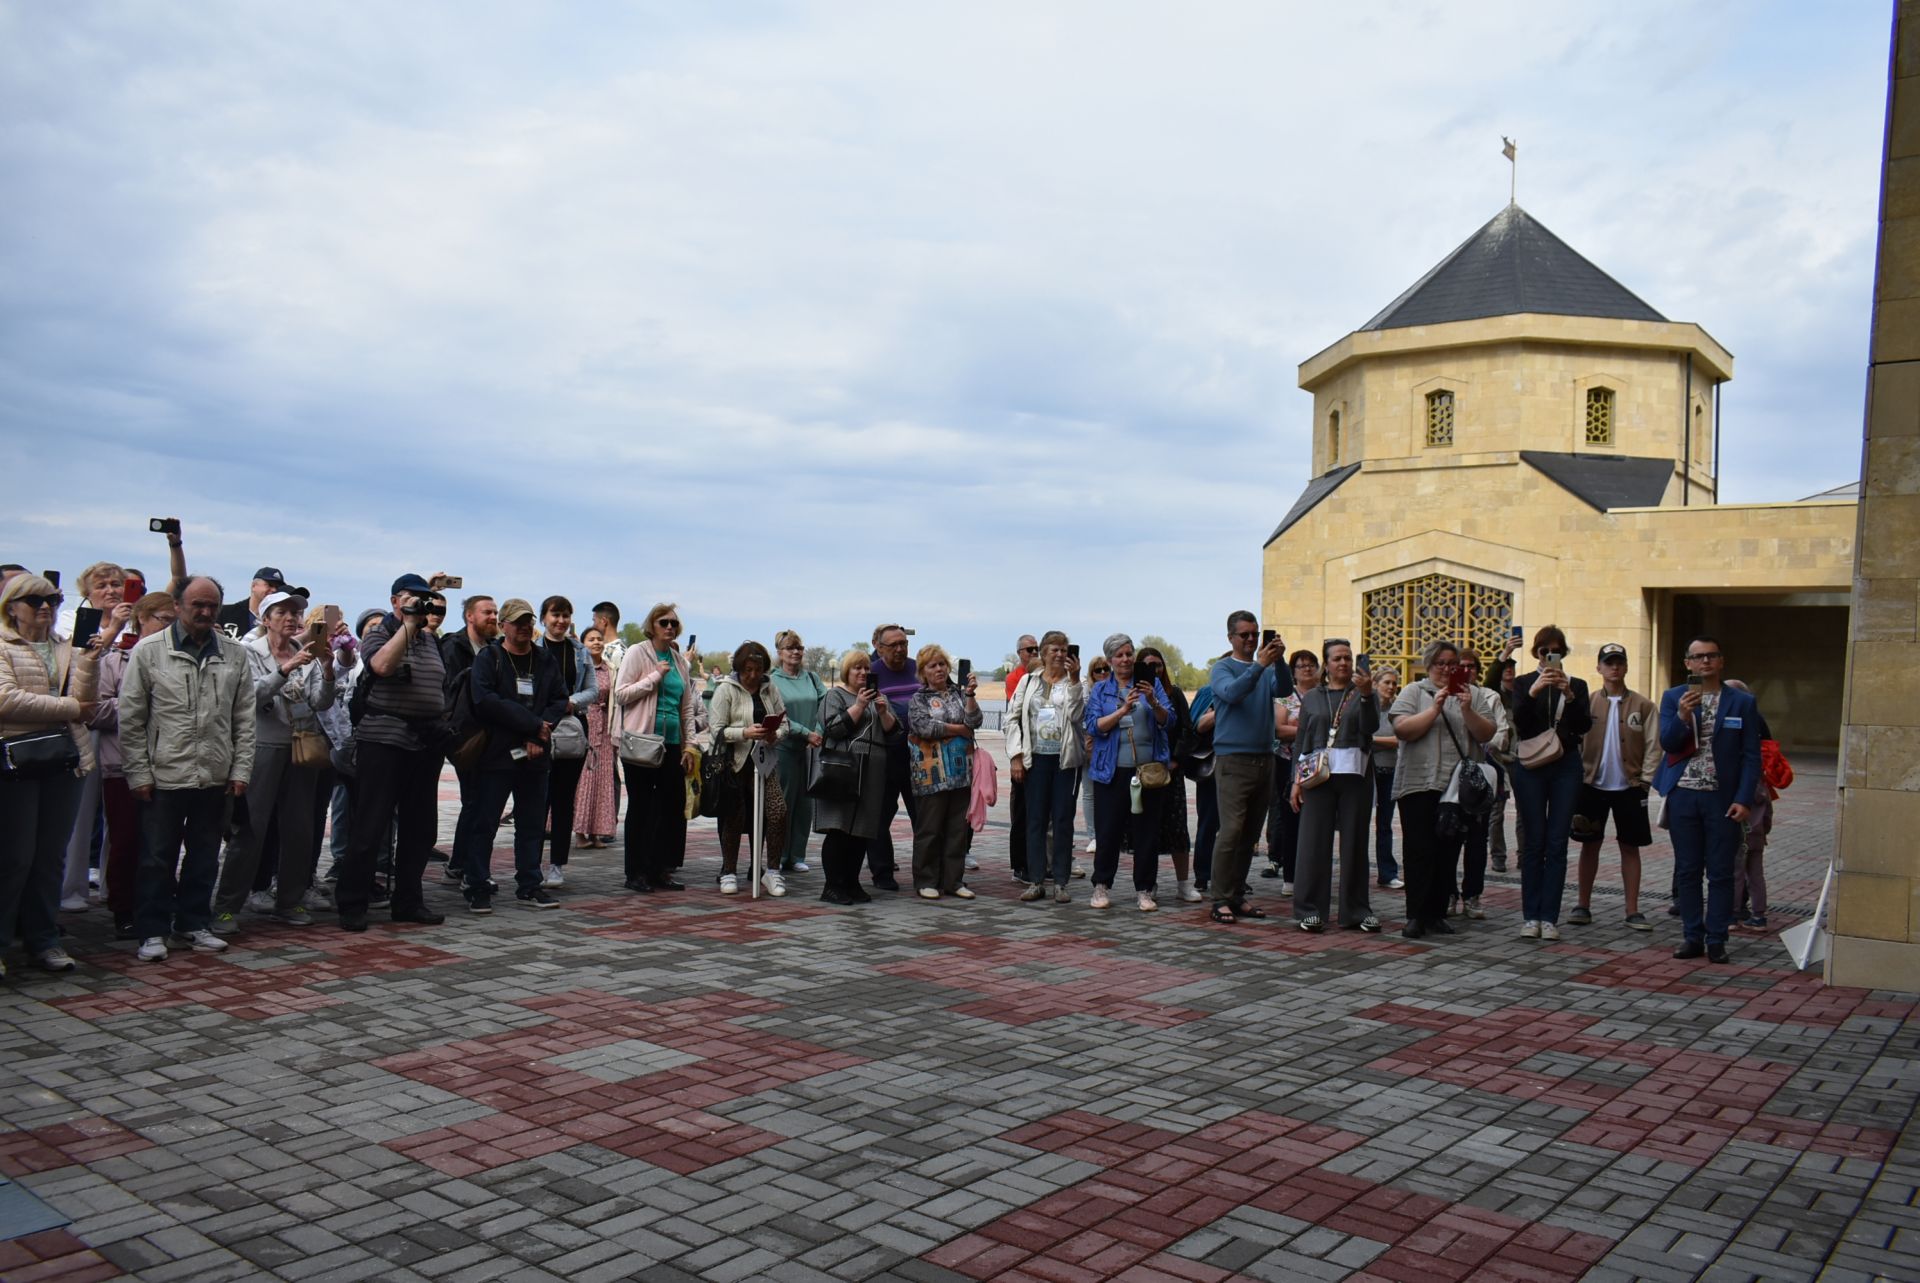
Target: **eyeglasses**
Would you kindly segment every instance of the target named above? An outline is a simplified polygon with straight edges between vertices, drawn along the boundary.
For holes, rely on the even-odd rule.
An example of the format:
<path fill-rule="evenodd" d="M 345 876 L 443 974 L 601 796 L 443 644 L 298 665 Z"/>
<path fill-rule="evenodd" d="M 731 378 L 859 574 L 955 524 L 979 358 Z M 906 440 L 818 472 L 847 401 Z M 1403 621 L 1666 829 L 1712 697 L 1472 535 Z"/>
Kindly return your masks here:
<path fill-rule="evenodd" d="M 1723 659 L 1723 655 L 1719 652 L 1711 652 L 1707 653 L 1690 653 L 1685 657 L 1689 662 L 1697 660 L 1700 661 L 1711 661 Z"/>
<path fill-rule="evenodd" d="M 57 606 L 62 603 L 64 599 L 62 595 L 49 596 L 36 594 L 23 594 L 13 599 L 27 605 L 30 609 L 37 610 L 44 608 Z"/>
<path fill-rule="evenodd" d="M 1258 636 L 1257 630 L 1246 630 L 1233 633 L 1231 635 L 1234 640 L 1250 640 Z"/>

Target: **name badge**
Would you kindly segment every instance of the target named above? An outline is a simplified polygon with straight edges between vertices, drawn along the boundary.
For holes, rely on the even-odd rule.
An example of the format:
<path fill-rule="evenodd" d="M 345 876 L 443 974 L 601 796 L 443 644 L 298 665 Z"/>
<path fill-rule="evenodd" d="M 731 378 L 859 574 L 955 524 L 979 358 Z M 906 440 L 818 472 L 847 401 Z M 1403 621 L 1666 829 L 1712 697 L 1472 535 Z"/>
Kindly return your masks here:
<path fill-rule="evenodd" d="M 521 676 L 517 678 L 517 694 L 523 698 L 531 698 L 534 693 L 534 682 L 532 678 L 527 676 Z"/>
<path fill-rule="evenodd" d="M 1743 725 L 1743 718 L 1735 716 L 1725 719 L 1725 724 L 1728 729 L 1741 729 Z"/>

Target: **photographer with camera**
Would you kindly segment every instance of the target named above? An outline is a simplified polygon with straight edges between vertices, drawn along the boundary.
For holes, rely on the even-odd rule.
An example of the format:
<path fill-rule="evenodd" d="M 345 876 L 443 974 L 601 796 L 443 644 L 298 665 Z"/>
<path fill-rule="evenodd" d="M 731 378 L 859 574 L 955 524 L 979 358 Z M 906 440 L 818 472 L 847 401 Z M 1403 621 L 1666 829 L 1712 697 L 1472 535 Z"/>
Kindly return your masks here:
<path fill-rule="evenodd" d="M 376 863 L 390 827 L 398 824 L 390 909 L 393 921 L 435 925 L 445 920 L 425 907 L 421 879 L 437 828 L 437 793 L 447 735 L 443 658 L 427 623 L 435 590 L 420 575 L 408 573 L 392 582 L 390 600 L 393 610 L 370 627 L 361 642 L 365 668 L 355 689 L 356 780 L 351 812 L 352 837 L 336 895 L 342 930 L 365 931 Z"/>
<path fill-rule="evenodd" d="M 1407 939 L 1456 934 L 1445 915 L 1468 823 L 1442 823 L 1442 803 L 1460 794 L 1461 761 L 1483 762 L 1487 748 L 1503 749 L 1512 734 L 1508 714 L 1497 693 L 1464 680 L 1456 643 L 1437 640 L 1426 647 L 1422 657 L 1426 675 L 1402 688 L 1386 715 L 1400 744 L 1393 791 L 1400 810 L 1407 922 L 1401 933 Z M 1491 802 L 1490 783 L 1484 800 Z"/>
<path fill-rule="evenodd" d="M 1530 652 L 1538 659 L 1537 671 L 1516 678 L 1510 699 L 1515 743 L 1511 782 L 1522 839 L 1519 861 L 1523 903 L 1522 938 L 1557 940 L 1571 829 L 1584 778 L 1582 743 L 1593 722 L 1590 692 L 1584 680 L 1567 676 L 1563 665 L 1569 647 L 1563 631 L 1550 624 L 1536 631 Z"/>

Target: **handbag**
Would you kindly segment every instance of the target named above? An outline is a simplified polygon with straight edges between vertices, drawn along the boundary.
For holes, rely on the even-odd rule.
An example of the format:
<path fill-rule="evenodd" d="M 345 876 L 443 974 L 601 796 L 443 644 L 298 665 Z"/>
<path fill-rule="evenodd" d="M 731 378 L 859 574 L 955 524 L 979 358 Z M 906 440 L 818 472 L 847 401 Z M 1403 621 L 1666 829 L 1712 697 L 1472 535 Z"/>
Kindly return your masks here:
<path fill-rule="evenodd" d="M 583 760 L 587 753 L 587 738 L 585 729 L 577 715 L 567 715 L 556 722 L 550 732 L 549 751 L 555 761 Z"/>
<path fill-rule="evenodd" d="M 1466 818 L 1476 819 L 1491 813 L 1497 794 L 1497 778 L 1494 767 L 1485 761 L 1476 761 L 1470 757 L 1443 711 L 1439 719 L 1445 727 L 1459 757 L 1456 767 L 1441 800 L 1441 808 L 1456 807 Z"/>
<path fill-rule="evenodd" d="M 698 812 L 701 816 L 717 819 L 732 812 L 737 806 L 739 781 L 731 766 L 732 753 L 724 741 L 716 743 L 700 760 L 700 784 Z"/>
<path fill-rule="evenodd" d="M 1514 757 L 1519 765 L 1530 770 L 1542 768 L 1560 760 L 1565 751 L 1565 745 L 1557 733 L 1557 726 L 1568 700 L 1563 696 L 1548 729 L 1522 740 L 1516 746 Z"/>
<path fill-rule="evenodd" d="M 622 731 L 619 738 L 618 754 L 623 763 L 645 768 L 658 767 L 665 759 L 666 742 L 663 736 L 647 733 Z"/>
<path fill-rule="evenodd" d="M 0 777 L 24 781 L 45 779 L 78 770 L 81 760 L 78 747 L 69 729 L 63 726 L 0 740 Z"/>
<path fill-rule="evenodd" d="M 332 747 L 324 734 L 314 731 L 296 729 L 291 732 L 290 755 L 292 765 L 301 768 L 326 768 L 332 764 Z"/>
<path fill-rule="evenodd" d="M 818 747 L 809 745 L 807 751 L 807 779 L 805 791 L 810 798 L 829 801 L 849 801 L 857 798 L 860 780 L 859 762 L 849 747 L 837 747 L 829 740 Z"/>
<path fill-rule="evenodd" d="M 1332 775 L 1330 750 L 1337 737 L 1340 721 L 1354 691 L 1349 687 L 1337 709 L 1332 711 L 1326 745 L 1320 749 L 1301 754 L 1296 765 L 1296 782 L 1303 791 L 1311 790 L 1327 782 Z M 1323 705 L 1330 701 L 1330 696 L 1324 694 L 1326 688 L 1322 687 Z"/>
<path fill-rule="evenodd" d="M 1128 718 L 1128 735 L 1136 761 L 1133 777 L 1142 789 L 1156 789 L 1165 787 L 1171 783 L 1171 772 L 1166 764 L 1155 761 L 1139 761 L 1137 743 L 1134 739 L 1131 718 Z"/>

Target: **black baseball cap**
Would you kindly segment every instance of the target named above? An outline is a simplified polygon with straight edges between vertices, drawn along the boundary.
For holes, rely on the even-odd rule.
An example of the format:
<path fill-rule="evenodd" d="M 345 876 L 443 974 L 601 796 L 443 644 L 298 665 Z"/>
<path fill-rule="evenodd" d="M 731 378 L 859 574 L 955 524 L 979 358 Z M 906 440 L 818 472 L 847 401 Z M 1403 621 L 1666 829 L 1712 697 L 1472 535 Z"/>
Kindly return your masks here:
<path fill-rule="evenodd" d="M 1598 661 L 1603 662 L 1616 658 L 1625 660 L 1627 656 L 1626 647 L 1618 643 L 1608 643 L 1601 646 L 1598 653 Z"/>
<path fill-rule="evenodd" d="M 271 567 L 262 567 L 253 574 L 253 579 L 267 582 L 277 588 L 284 588 L 287 582 L 279 569 Z"/>
<path fill-rule="evenodd" d="M 396 579 L 391 586 L 390 595 L 398 595 L 402 593 L 428 594 L 434 591 L 427 580 L 416 573 L 409 572 Z"/>

